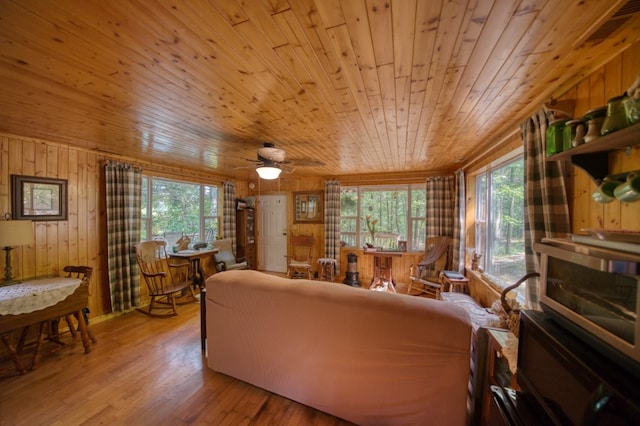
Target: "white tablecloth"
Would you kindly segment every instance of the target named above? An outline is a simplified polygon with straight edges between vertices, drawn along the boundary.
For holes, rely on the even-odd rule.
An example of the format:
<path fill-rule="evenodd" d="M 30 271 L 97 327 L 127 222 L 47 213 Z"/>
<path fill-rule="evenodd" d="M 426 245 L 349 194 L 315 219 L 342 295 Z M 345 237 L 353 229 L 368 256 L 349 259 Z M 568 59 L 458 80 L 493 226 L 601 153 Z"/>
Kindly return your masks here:
<path fill-rule="evenodd" d="M 17 315 L 41 310 L 54 305 L 64 300 L 76 290 L 82 282 L 82 279 L 74 278 L 54 277 L 49 278 L 25 281 L 18 284 L 0 287 L 0 315 Z"/>

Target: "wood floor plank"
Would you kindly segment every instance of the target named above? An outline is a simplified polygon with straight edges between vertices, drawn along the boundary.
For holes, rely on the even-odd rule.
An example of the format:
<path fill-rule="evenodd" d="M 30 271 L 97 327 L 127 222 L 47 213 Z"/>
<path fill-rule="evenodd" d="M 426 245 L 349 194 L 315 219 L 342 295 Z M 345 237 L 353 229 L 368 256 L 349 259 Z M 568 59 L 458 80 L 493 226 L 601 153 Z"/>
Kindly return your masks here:
<path fill-rule="evenodd" d="M 103 322 L 89 325 L 100 342 L 93 346 L 90 354 L 84 354 L 82 345 L 78 343 L 49 354 L 45 353 L 37 369 L 22 375 L 18 374 L 11 361 L 4 353 L 0 354 L 0 426 L 32 424 L 65 425 L 108 424 L 200 425 L 205 424 L 251 425 L 294 424 L 333 425 L 342 426 L 350 423 L 211 370 L 206 365 L 206 359 L 200 349 L 199 306 L 195 303 L 179 306 L 179 316 L 171 318 L 150 318 L 137 312 L 131 312 Z M 30 354 L 28 347 L 23 359 L 28 362 Z"/>

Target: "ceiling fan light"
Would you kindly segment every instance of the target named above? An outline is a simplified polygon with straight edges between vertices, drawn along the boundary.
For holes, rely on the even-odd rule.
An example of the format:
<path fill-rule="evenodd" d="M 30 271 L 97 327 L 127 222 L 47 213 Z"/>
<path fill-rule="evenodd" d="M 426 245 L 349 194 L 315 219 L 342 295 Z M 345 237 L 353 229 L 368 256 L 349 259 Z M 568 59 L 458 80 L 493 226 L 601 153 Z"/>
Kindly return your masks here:
<path fill-rule="evenodd" d="M 266 180 L 270 180 L 277 179 L 281 173 L 281 169 L 277 167 L 266 166 L 256 167 L 256 172 L 258 173 L 259 177 Z"/>

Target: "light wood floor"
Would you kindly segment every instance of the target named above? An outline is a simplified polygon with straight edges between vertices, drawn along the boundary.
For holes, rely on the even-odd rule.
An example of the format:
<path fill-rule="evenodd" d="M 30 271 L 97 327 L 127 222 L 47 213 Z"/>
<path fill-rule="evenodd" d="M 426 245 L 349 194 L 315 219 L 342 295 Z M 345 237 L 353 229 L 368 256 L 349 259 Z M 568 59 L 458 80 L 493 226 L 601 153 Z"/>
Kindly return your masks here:
<path fill-rule="evenodd" d="M 200 347 L 199 320 L 199 304 L 180 305 L 178 317 L 166 319 L 152 318 L 133 312 L 90 326 L 98 340 L 91 353 L 85 356 L 81 343 L 44 356 L 37 369 L 22 376 L 18 375 L 7 358 L 2 356 L 0 383 L 0 425 L 74 425 L 89 424 L 130 425 L 198 425 L 202 424 L 229 425 L 348 425 L 349 423 L 208 369 Z"/>

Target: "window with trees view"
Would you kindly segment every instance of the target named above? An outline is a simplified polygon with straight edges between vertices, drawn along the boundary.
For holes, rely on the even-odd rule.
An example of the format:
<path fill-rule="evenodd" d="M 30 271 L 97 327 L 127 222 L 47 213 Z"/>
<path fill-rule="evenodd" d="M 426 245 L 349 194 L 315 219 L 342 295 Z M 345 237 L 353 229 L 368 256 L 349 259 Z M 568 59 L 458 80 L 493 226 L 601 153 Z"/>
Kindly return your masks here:
<path fill-rule="evenodd" d="M 481 264 L 484 270 L 489 276 L 497 278 L 498 283 L 505 285 L 512 284 L 525 273 L 524 230 L 524 162 L 522 156 L 511 160 L 476 176 L 476 216 L 475 220 L 476 232 L 475 251 L 482 255 Z"/>
<path fill-rule="evenodd" d="M 367 243 L 389 249 L 397 249 L 399 241 L 407 241 L 407 250 L 424 250 L 425 238 L 425 220 L 426 184 L 414 184 L 412 185 L 375 186 L 353 186 L 341 188 L 340 210 L 341 214 L 341 239 L 347 246 L 360 247 Z"/>
<path fill-rule="evenodd" d="M 216 186 L 196 184 L 144 176 L 142 187 L 142 231 L 141 240 L 164 237 L 171 245 L 183 234 L 191 237 L 192 241 L 205 241 L 206 236 L 210 234 L 214 239 L 219 233 L 219 192 Z"/>

